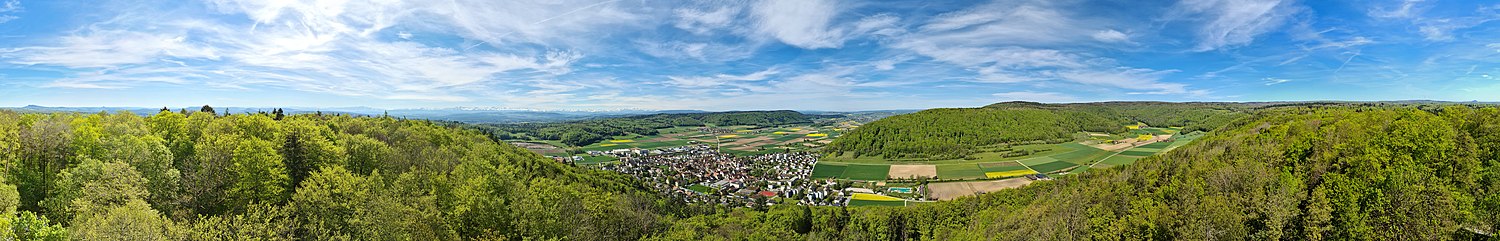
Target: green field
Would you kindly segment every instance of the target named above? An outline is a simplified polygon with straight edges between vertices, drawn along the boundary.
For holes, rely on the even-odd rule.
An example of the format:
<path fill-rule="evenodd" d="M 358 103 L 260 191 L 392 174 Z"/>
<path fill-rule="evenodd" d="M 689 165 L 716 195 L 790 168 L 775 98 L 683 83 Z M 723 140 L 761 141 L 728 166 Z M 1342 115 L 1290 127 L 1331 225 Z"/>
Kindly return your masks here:
<path fill-rule="evenodd" d="M 888 173 L 888 164 L 936 164 L 938 179 L 978 179 L 1008 177 L 1032 171 L 1043 173 L 1053 172 L 1091 163 L 1110 155 L 1113 153 L 1078 143 L 1064 143 L 1060 144 L 1044 144 L 1019 146 L 1013 147 L 1018 149 L 1039 150 L 1036 154 L 1017 157 L 969 160 L 960 159 L 938 160 L 896 160 L 873 157 L 864 157 L 856 158 L 846 157 L 825 158 L 820 160 L 813 173 L 813 178 L 822 178 L 833 177 L 857 180 L 885 180 L 875 175 Z M 866 173 L 862 171 L 852 171 L 857 167 L 871 170 Z M 887 167 L 884 169 L 874 169 L 873 166 Z"/>
<path fill-rule="evenodd" d="M 704 194 L 713 193 L 716 191 L 714 188 L 702 185 L 695 184 L 690 186 L 689 185 L 688 189 L 701 193 L 706 193 Z"/>
<path fill-rule="evenodd" d="M 878 181 L 886 179 L 890 168 L 890 165 L 875 165 L 853 164 L 846 165 L 838 164 L 829 164 L 819 163 L 815 165 L 811 178 L 835 178 L 857 180 Z"/>
<path fill-rule="evenodd" d="M 1062 161 L 1053 161 L 1055 162 L 1046 163 L 1038 165 L 1030 165 L 1031 169 L 1041 173 L 1049 173 L 1069 168 L 1078 165 L 1073 163 Z"/>
<path fill-rule="evenodd" d="M 837 165 L 825 164 L 820 162 L 816 164 L 813 171 L 810 176 L 813 178 L 840 178 L 847 167 L 846 165 Z"/>
<path fill-rule="evenodd" d="M 603 163 L 617 161 L 618 158 L 610 156 L 594 156 L 584 155 L 583 160 L 575 163 L 577 164 L 586 165 Z"/>
<path fill-rule="evenodd" d="M 1175 136 L 1171 139 L 1174 140 L 1163 150 L 1168 150 L 1173 149 L 1192 142 L 1198 138 L 1203 136 L 1203 132 L 1196 132 L 1186 135 Z"/>
<path fill-rule="evenodd" d="M 1068 162 L 1076 164 L 1084 164 L 1092 162 L 1104 157 L 1110 154 L 1111 152 L 1076 143 L 1068 143 L 1062 145 L 1075 149 L 1075 151 L 1051 156 L 1054 159 Z M 1033 165 L 1035 164 L 1027 163 L 1029 165 Z"/>
<path fill-rule="evenodd" d="M 1100 163 L 1107 164 L 1114 166 L 1130 164 L 1143 157 L 1125 156 L 1121 155 L 1117 155 L 1104 160 Z"/>
<path fill-rule="evenodd" d="M 985 178 L 985 172 L 981 170 L 979 166 L 975 164 L 944 164 L 944 165 L 936 165 L 938 178 L 945 179 L 970 179 Z"/>
<path fill-rule="evenodd" d="M 1150 134 L 1158 135 L 1162 135 L 1175 133 L 1175 131 L 1171 131 L 1167 129 L 1159 128 L 1144 128 L 1140 130 Z"/>
<path fill-rule="evenodd" d="M 848 179 L 859 180 L 869 180 L 873 181 L 886 180 L 890 167 L 889 165 L 862 165 L 856 164 L 854 165 L 850 165 L 846 168 L 841 176 Z"/>
<path fill-rule="evenodd" d="M 1141 150 L 1131 149 L 1120 153 L 1119 155 L 1134 156 L 1140 157 L 1144 157 L 1152 155 L 1156 153 L 1155 151 Z"/>
<path fill-rule="evenodd" d="M 1001 163 L 990 163 L 980 164 L 979 167 L 983 172 L 1001 172 L 1021 170 L 1027 170 L 1029 169 L 1025 166 L 1020 165 L 1014 162 L 1005 162 Z"/>
<path fill-rule="evenodd" d="M 1069 171 L 1071 173 L 1082 173 L 1086 172 L 1091 169 L 1090 165 L 1081 165 Z"/>
<path fill-rule="evenodd" d="M 819 178 L 833 177 L 858 180 L 883 180 L 875 175 L 886 173 L 890 164 L 934 164 L 937 168 L 937 178 L 942 179 L 981 179 L 1008 176 L 1019 170 L 1032 170 L 1042 173 L 1050 173 L 1080 166 L 1086 166 L 1100 163 L 1105 165 L 1091 168 L 1086 167 L 1071 171 L 1076 174 L 1090 169 L 1129 164 L 1140 158 L 1152 155 L 1173 147 L 1185 144 L 1202 134 L 1174 137 L 1174 142 L 1158 142 L 1126 150 L 1118 154 L 1075 142 L 1056 144 L 1015 145 L 1014 149 L 1037 150 L 1033 155 L 1000 158 L 992 156 L 1000 154 L 996 152 L 976 154 L 974 159 L 921 160 L 917 159 L 888 159 L 877 157 L 863 157 L 855 158 L 849 155 L 820 159 L 812 177 Z M 1162 128 L 1146 128 L 1138 131 L 1145 133 L 1176 133 L 1177 130 Z M 867 173 L 851 172 L 852 165 L 871 170 Z M 887 169 L 876 170 L 868 166 L 886 166 Z"/>
<path fill-rule="evenodd" d="M 1137 147 L 1138 148 L 1145 148 L 1162 149 L 1166 148 L 1172 143 L 1170 142 L 1155 142 L 1157 143 L 1153 143 Z"/>
<path fill-rule="evenodd" d="M 894 163 L 909 164 L 948 164 L 971 163 L 982 163 L 1006 161 L 1018 160 L 1069 152 L 1076 150 L 1063 144 L 1035 144 L 1031 145 L 1019 145 L 1011 148 L 1015 150 L 1020 150 L 1037 151 L 1030 155 L 1014 157 L 1000 157 L 1001 153 L 995 152 L 986 152 L 974 154 L 972 159 L 953 159 L 931 160 L 912 158 L 886 158 L 875 156 L 862 156 L 857 158 L 849 154 L 841 156 L 823 158 L 819 160 L 821 161 L 844 163 L 877 164 L 890 164 Z"/>
<path fill-rule="evenodd" d="M 1020 160 L 1019 159 L 1019 163 L 1027 166 L 1036 165 L 1058 161 L 1058 159 L 1048 156 L 1043 156 L 1041 157 L 1037 157 Z"/>

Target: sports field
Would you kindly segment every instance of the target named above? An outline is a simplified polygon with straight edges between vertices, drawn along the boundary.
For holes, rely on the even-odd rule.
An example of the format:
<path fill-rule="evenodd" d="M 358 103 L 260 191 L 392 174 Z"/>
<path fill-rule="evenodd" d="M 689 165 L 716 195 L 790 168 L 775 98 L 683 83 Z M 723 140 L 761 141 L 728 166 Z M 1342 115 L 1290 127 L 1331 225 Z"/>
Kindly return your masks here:
<path fill-rule="evenodd" d="M 689 185 L 688 189 L 700 193 L 704 193 L 704 194 L 716 192 L 714 191 L 716 190 L 711 187 L 695 184 L 690 186 Z"/>

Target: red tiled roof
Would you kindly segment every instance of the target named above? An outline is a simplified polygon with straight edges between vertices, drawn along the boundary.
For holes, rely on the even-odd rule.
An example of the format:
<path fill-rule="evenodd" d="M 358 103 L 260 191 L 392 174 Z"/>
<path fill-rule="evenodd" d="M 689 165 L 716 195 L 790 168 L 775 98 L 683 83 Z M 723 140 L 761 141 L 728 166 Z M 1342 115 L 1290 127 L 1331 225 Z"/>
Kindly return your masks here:
<path fill-rule="evenodd" d="M 760 191 L 759 194 L 766 197 L 774 197 L 778 194 L 776 192 L 768 191 Z"/>

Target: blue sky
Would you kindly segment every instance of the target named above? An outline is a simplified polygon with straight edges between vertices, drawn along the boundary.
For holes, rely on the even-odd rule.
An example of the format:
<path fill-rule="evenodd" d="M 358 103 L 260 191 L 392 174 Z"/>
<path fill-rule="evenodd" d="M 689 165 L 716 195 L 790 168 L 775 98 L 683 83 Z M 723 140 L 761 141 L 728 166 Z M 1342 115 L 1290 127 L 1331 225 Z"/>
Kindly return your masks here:
<path fill-rule="evenodd" d="M 524 109 L 761 109 L 850 110 L 978 106 L 1001 101 L 1079 102 L 1121 100 L 1202 101 L 1363 100 L 1500 100 L 1500 3 L 1489 1 L 1309 1 L 1243 0 L 1161 1 L 848 1 L 826 0 L 715 1 L 590 1 L 380 0 L 263 1 L 218 0 L 134 1 L 0 0 L 0 106 L 188 106 L 192 105 L 333 107 L 362 106 L 385 108 L 492 107 Z"/>

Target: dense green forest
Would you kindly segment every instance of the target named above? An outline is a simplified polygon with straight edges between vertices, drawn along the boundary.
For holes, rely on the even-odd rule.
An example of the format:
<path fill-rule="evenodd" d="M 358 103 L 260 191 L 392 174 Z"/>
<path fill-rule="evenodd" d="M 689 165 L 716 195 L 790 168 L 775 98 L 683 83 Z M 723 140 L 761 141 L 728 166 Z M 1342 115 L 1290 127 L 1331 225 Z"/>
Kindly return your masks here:
<path fill-rule="evenodd" d="M 781 111 L 745 111 L 702 113 L 657 114 L 637 116 L 597 119 L 557 123 L 492 124 L 479 126 L 482 130 L 503 139 L 554 140 L 558 140 L 565 144 L 576 146 L 584 146 L 608 139 L 613 136 L 636 134 L 649 136 L 657 134 L 657 129 L 681 126 L 728 126 L 745 125 L 761 127 L 794 124 L 806 124 L 825 116 L 809 115 L 794 111 L 783 110 Z"/>
<path fill-rule="evenodd" d="M 341 239 L 418 240 L 564 238 L 592 240 L 633 239 L 664 225 L 658 216 L 691 206 L 670 203 L 644 191 L 640 184 L 625 175 L 565 166 L 522 149 L 499 143 L 477 131 L 446 127 L 430 122 L 386 118 L 308 115 L 241 114 L 220 117 L 209 112 L 180 113 L 164 112 L 144 118 L 135 114 L 21 114 L 0 110 L 0 162 L 3 166 L 0 189 L 0 240 L 318 240 Z"/>
<path fill-rule="evenodd" d="M 1067 104 L 1045 104 L 1029 102 L 1003 102 L 979 108 L 941 108 L 890 117 L 864 125 L 842 136 L 829 145 L 827 151 L 834 155 L 877 156 L 888 158 L 922 158 L 943 159 L 964 157 L 976 151 L 978 147 L 1005 143 L 1064 142 L 1073 140 L 1073 134 L 1081 131 L 1119 133 L 1126 132 L 1125 126 L 1139 122 L 1154 126 L 1182 126 L 1186 132 L 1210 130 L 1245 115 L 1246 106 L 1239 104 L 1215 103 L 1114 102 Z"/>
<path fill-rule="evenodd" d="M 481 132 L 420 121 L 386 118 L 313 115 L 230 115 L 161 113 L 144 118 L 133 114 L 20 114 L 0 110 L 0 160 L 5 168 L 0 193 L 0 240 L 292 240 L 366 239 L 437 240 L 471 239 L 668 240 L 978 240 L 990 239 L 1109 240 L 1173 239 L 1390 240 L 1496 239 L 1484 235 L 1500 228 L 1500 109 L 1457 106 L 1418 108 L 1404 107 L 1293 106 L 1256 110 L 1188 145 L 1132 164 L 957 200 L 904 207 L 812 207 L 793 205 L 733 209 L 684 204 L 644 192 L 640 183 L 622 175 L 570 167 L 496 141 Z"/>

